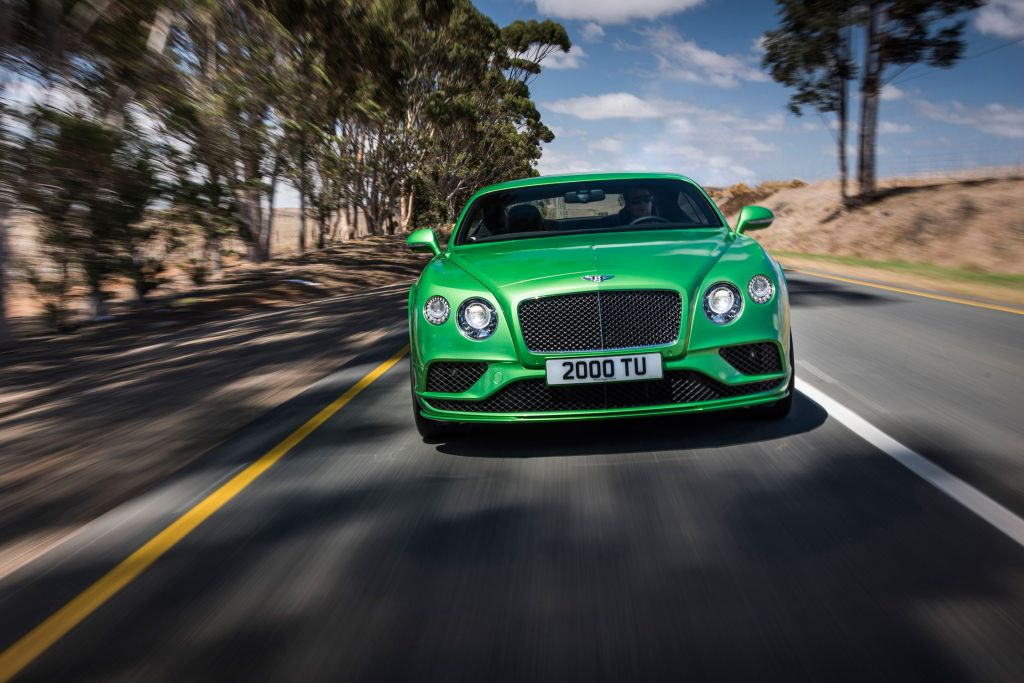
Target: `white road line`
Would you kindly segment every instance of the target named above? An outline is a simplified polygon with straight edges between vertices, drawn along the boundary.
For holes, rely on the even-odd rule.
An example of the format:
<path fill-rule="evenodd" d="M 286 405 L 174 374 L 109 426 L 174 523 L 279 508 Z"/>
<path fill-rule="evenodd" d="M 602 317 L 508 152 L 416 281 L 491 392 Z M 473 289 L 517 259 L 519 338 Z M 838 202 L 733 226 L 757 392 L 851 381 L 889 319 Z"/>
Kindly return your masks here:
<path fill-rule="evenodd" d="M 948 472 L 894 439 L 851 410 L 801 379 L 796 378 L 796 389 L 823 407 L 829 415 L 862 438 L 983 519 L 1024 547 L 1024 520 L 977 489 Z"/>

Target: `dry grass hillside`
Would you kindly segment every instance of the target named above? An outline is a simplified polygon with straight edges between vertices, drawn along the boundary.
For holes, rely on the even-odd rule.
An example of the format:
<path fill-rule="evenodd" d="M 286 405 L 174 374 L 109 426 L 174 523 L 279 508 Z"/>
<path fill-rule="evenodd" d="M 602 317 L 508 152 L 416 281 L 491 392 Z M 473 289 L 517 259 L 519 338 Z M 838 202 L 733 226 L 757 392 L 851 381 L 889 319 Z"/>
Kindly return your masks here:
<path fill-rule="evenodd" d="M 892 180 L 884 182 L 876 200 L 842 211 L 836 182 L 800 183 L 769 183 L 753 188 L 740 185 L 711 191 L 733 225 L 743 204 L 761 204 L 777 214 L 773 227 L 753 235 L 770 250 L 853 257 L 882 261 L 900 261 L 994 273 L 1024 275 L 1024 176 L 961 180 Z"/>

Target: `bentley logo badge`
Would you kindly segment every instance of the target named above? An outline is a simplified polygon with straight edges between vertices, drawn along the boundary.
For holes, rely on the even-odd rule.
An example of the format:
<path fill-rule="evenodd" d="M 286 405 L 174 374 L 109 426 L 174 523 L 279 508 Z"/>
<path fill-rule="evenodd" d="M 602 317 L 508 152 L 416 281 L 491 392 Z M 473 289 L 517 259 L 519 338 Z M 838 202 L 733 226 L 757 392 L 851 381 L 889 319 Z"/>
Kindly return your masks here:
<path fill-rule="evenodd" d="M 586 275 L 581 277 L 582 279 L 597 283 L 600 283 L 612 279 L 615 275 Z"/>

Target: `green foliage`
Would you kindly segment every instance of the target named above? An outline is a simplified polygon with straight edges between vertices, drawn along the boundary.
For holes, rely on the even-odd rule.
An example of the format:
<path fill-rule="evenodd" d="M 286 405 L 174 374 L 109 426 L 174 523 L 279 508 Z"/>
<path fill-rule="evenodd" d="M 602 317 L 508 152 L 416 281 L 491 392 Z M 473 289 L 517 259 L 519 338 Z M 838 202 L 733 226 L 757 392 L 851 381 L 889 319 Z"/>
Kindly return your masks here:
<path fill-rule="evenodd" d="M 415 221 L 450 222 L 460 204 L 481 185 L 534 174 L 542 143 L 553 139 L 529 92 L 546 56 L 572 47 L 564 27 L 552 21 L 516 21 L 501 29 L 467 0 L 114 0 L 102 3 L 15 3 L 4 33 L 3 74 L 32 79 L 48 94 L 46 102 L 26 115 L 27 135 L 16 155 L 4 139 L 4 168 L 5 188 L 38 215 L 50 268 L 40 268 L 33 278 L 59 308 L 72 282 L 84 280 L 100 313 L 106 282 L 127 277 L 140 301 L 163 281 L 165 255 L 182 245 L 180 226 L 189 225 L 206 244 L 189 269 L 197 282 L 217 273 L 224 239 L 239 237 L 253 259 L 267 258 L 273 221 L 266 208 L 277 180 L 283 178 L 299 189 L 322 246 L 339 214 L 358 211 L 372 233 L 406 230 Z"/>

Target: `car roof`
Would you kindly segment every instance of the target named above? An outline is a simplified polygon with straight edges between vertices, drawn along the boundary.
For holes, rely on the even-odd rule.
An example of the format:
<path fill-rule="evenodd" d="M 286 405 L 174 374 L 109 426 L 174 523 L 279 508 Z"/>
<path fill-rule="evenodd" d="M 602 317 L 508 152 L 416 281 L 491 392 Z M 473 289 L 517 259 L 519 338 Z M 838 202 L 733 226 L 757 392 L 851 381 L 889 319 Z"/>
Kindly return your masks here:
<path fill-rule="evenodd" d="M 681 180 L 696 184 L 693 180 L 685 176 L 674 173 L 628 172 L 594 172 L 589 173 L 568 174 L 530 177 L 505 182 L 484 187 L 477 191 L 474 196 L 485 194 L 496 191 L 570 182 L 580 182 L 614 180 L 641 179 L 657 180 L 670 179 Z"/>

